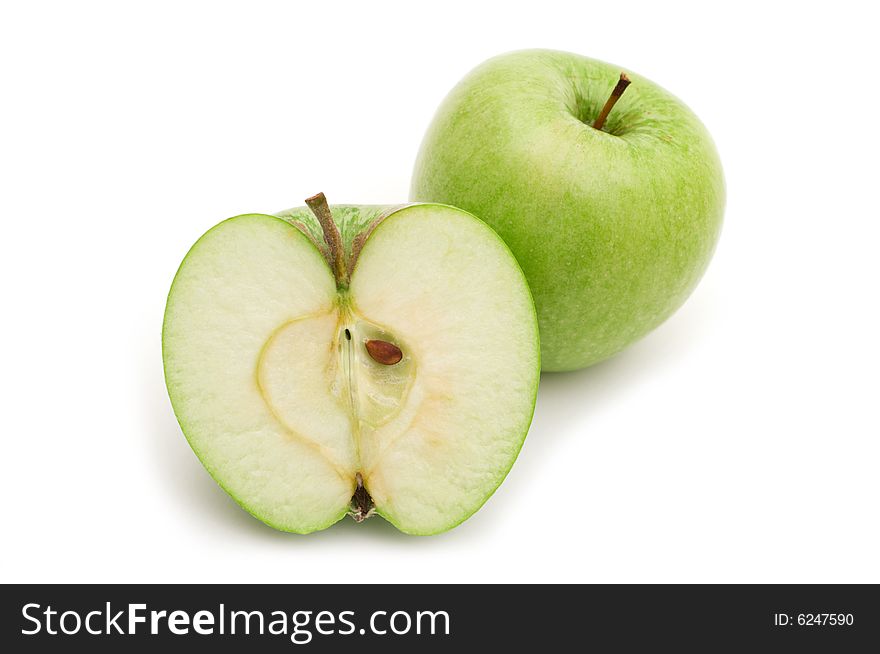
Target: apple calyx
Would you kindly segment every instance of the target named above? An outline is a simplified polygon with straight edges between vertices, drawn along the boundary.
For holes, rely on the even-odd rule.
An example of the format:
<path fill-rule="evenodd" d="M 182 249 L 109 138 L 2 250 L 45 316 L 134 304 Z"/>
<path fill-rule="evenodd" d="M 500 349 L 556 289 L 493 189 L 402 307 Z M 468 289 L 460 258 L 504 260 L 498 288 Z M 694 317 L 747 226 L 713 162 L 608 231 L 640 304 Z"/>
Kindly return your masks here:
<path fill-rule="evenodd" d="M 602 129 L 610 112 L 631 82 L 631 81 L 625 73 L 621 72 L 620 77 L 612 92 L 592 126 L 594 128 L 598 130 Z"/>
<path fill-rule="evenodd" d="M 358 523 L 360 523 L 374 515 L 375 511 L 375 505 L 364 485 L 362 474 L 359 472 L 356 473 L 356 482 L 357 486 L 351 500 L 349 515 Z"/>

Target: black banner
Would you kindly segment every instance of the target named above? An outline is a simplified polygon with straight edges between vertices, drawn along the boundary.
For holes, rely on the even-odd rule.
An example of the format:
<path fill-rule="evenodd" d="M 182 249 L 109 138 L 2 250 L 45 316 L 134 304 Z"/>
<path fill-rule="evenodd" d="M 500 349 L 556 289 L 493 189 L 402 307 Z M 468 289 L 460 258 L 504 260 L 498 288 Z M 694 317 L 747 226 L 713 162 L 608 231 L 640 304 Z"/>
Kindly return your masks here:
<path fill-rule="evenodd" d="M 874 585 L 635 585 L 581 586 L 515 585 L 506 586 L 406 585 L 11 585 L 2 586 L 0 646 L 7 652 L 62 651 L 81 646 L 92 652 L 117 652 L 134 645 L 179 652 L 204 644 L 213 651 L 323 651 L 441 652 L 456 647 L 487 647 L 493 651 L 522 651 L 531 647 L 554 652 L 563 647 L 603 651 L 714 651 L 736 647 L 756 651 L 811 651 L 846 652 L 880 648 L 880 591 Z"/>

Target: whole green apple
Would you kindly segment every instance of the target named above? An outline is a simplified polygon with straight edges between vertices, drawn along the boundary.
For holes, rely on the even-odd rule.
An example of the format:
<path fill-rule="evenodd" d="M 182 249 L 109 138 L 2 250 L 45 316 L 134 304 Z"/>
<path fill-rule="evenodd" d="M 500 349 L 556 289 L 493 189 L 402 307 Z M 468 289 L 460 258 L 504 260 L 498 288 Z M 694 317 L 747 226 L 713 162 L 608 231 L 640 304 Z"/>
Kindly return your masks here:
<path fill-rule="evenodd" d="M 701 122 L 681 101 L 646 78 L 622 75 L 619 67 L 571 53 L 533 50 L 506 54 L 487 61 L 464 78 L 446 97 L 428 130 L 415 165 L 411 189 L 412 200 L 448 203 L 472 212 L 492 226 L 513 250 L 530 284 L 538 312 L 544 371 L 580 369 L 609 357 L 657 327 L 687 299 L 707 267 L 721 230 L 725 194 L 722 168 L 712 140 Z"/>

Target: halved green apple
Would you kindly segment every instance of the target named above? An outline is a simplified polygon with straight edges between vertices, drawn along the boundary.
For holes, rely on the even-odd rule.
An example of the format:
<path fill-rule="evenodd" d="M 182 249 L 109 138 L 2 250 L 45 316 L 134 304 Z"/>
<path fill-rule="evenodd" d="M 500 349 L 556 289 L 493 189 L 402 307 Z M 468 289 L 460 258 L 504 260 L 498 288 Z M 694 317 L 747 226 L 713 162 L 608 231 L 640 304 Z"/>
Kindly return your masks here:
<path fill-rule="evenodd" d="M 349 514 L 358 521 L 377 513 L 408 534 L 433 534 L 453 528 L 478 510 L 500 484 L 516 458 L 531 422 L 539 376 L 539 345 L 535 310 L 522 272 L 505 244 L 488 226 L 466 212 L 444 205 L 418 204 L 399 207 L 329 206 L 321 193 L 302 207 L 275 216 L 251 214 L 225 220 L 202 236 L 184 259 L 169 293 L 163 329 L 163 353 L 167 387 L 176 414 L 188 441 L 214 479 L 251 514 L 279 530 L 305 533 L 325 528 Z"/>

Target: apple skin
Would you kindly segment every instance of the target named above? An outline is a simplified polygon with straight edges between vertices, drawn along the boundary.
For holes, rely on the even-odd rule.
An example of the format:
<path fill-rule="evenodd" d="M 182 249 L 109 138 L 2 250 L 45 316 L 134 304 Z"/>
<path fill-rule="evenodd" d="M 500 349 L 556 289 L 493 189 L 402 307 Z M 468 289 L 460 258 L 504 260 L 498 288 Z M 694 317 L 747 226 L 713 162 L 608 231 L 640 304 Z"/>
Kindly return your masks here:
<path fill-rule="evenodd" d="M 720 235 L 725 199 L 723 172 L 714 144 L 701 122 L 680 100 L 648 80 L 626 71 L 632 82 L 610 114 L 602 131 L 591 126 L 619 78 L 623 68 L 571 53 L 531 49 L 505 54 L 485 62 L 465 77 L 445 98 L 426 133 L 415 165 L 411 189 L 411 200 L 449 203 L 477 215 L 495 229 L 515 254 L 529 281 L 538 312 L 544 371 L 564 371 L 586 367 L 613 355 L 660 325 L 686 300 L 705 271 Z"/>

